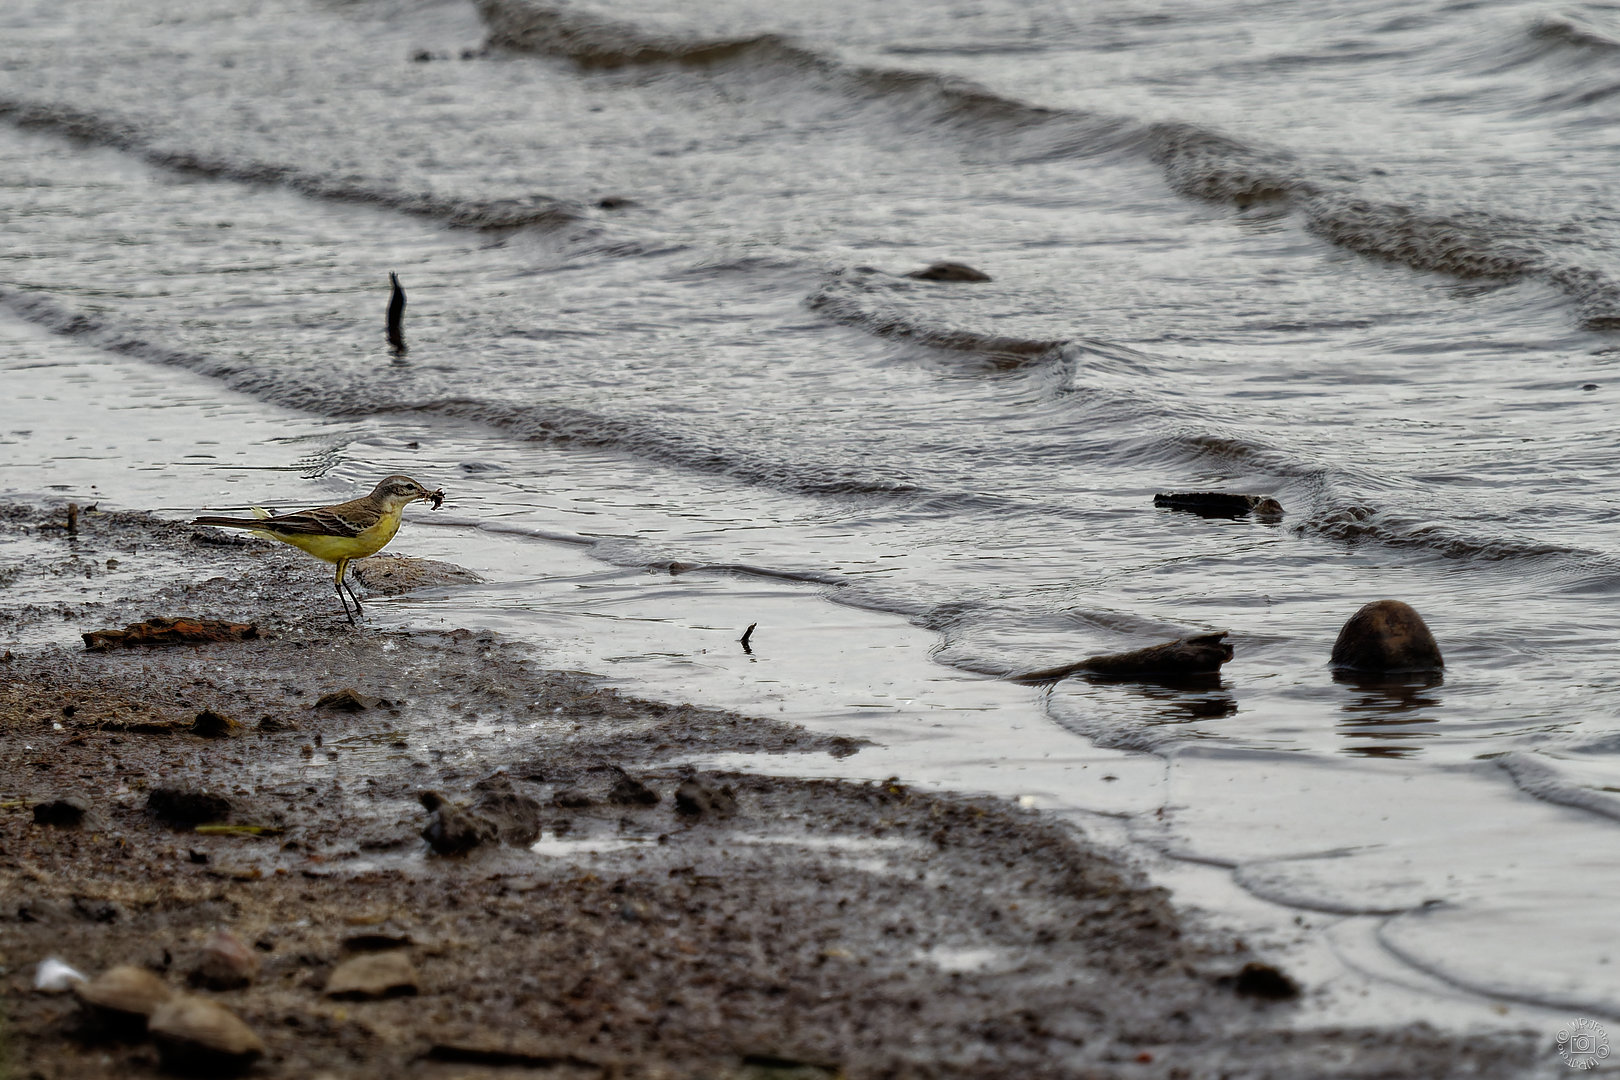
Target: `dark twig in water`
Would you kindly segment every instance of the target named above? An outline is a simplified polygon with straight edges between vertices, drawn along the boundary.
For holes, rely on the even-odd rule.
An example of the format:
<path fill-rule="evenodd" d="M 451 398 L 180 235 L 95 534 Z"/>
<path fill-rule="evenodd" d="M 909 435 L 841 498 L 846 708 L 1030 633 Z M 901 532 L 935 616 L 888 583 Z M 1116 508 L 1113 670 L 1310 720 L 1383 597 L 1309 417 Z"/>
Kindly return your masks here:
<path fill-rule="evenodd" d="M 745 653 L 751 655 L 752 651 L 750 645 L 750 639 L 758 623 L 751 623 L 747 628 L 739 641 Z"/>
<path fill-rule="evenodd" d="M 403 354 L 407 349 L 403 336 L 402 323 L 406 300 L 405 294 L 395 273 L 390 272 L 389 276 L 392 287 L 392 294 L 387 315 L 387 335 L 389 343 L 396 355 Z"/>
<path fill-rule="evenodd" d="M 78 522 L 79 508 L 77 504 L 70 503 L 67 509 L 66 531 L 69 536 L 76 536 L 78 531 Z"/>

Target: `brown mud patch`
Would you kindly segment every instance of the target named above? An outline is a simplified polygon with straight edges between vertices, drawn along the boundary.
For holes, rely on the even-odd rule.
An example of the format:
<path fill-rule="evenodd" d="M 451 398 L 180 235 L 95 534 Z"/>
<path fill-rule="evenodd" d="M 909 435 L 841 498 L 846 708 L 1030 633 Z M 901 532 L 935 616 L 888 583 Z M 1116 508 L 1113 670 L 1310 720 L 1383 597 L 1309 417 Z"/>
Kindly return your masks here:
<path fill-rule="evenodd" d="M 775 721 L 623 697 L 583 674 L 545 671 L 527 649 L 489 634 L 355 631 L 335 608 L 324 567 L 274 547 L 193 542 L 190 529 L 135 514 L 81 513 L 77 536 L 37 532 L 50 514 L 13 506 L 0 514 L 0 540 L 27 540 L 28 559 L 1 584 L 0 643 L 49 624 L 82 632 L 169 614 L 255 623 L 254 640 L 88 652 L 68 644 L 0 646 L 0 779 L 0 984 L 6 997 L 0 1076 L 96 1080 L 163 1075 L 151 1040 L 94 1028 L 72 996 L 32 992 L 33 964 L 54 955 L 89 975 L 134 963 L 234 1011 L 267 1045 L 248 1076 L 299 1078 L 744 1077 L 1414 1077 L 1522 1075 L 1534 1049 L 1526 1039 L 1448 1036 L 1428 1029 L 1293 1031 L 1288 995 L 1262 994 L 1242 946 L 1190 930 L 1163 894 L 1069 828 L 997 800 L 916 792 L 898 783 L 859 784 L 700 772 L 679 762 L 712 751 L 853 753 L 860 745 Z M 222 929 L 255 952 L 248 985 L 223 991 L 188 986 Z M 447 809 L 485 816 L 494 826 L 463 856 L 434 855 L 421 832 Z M 332 973 L 356 955 L 398 952 L 370 992 Z M 103 587 L 82 569 L 133 561 L 145 588 Z M 67 801 L 80 813 L 34 812 Z"/>

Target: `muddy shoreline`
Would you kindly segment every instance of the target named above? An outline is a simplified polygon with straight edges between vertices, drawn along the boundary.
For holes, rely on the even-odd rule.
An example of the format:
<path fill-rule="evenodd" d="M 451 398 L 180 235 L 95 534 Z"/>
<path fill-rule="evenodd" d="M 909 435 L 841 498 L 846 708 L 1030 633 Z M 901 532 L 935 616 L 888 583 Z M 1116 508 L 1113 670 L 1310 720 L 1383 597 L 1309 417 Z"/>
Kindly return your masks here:
<path fill-rule="evenodd" d="M 704 772 L 682 763 L 719 751 L 850 755 L 861 745 L 776 721 L 621 696 L 587 675 L 545 670 L 545 658 L 490 633 L 356 631 L 343 620 L 323 569 L 298 553 L 135 514 L 82 511 L 70 536 L 62 507 L 0 506 L 0 962 L 6 999 L 0 1077 L 93 1078 L 167 1075 L 153 1042 L 93 1025 L 72 995 L 34 992 L 34 964 L 52 955 L 91 975 L 118 963 L 144 966 L 184 989 L 210 934 L 226 928 L 253 950 L 259 969 L 245 988 L 199 991 L 241 1016 L 267 1045 L 248 1075 L 271 1077 L 1355 1077 L 1522 1076 L 1539 1055 L 1530 1038 L 1451 1036 L 1419 1024 L 1405 1029 L 1292 1030 L 1287 987 L 1252 971 L 1242 945 L 1186 923 L 1160 891 L 1068 828 L 998 800 L 917 792 L 899 783 L 857 784 Z M 78 646 L 27 644 L 43 626 L 84 632 L 177 614 L 254 624 L 248 641 L 89 652 Z M 331 973 L 348 957 L 376 951 L 403 953 L 415 974 L 414 992 L 354 1000 L 327 995 Z M 492 821 L 466 854 L 436 855 L 423 837 L 436 803 Z M 384 566 L 369 580 L 374 590 L 433 583 L 434 567 Z M 84 810 L 78 824 L 36 824 L 35 807 L 63 800 Z"/>

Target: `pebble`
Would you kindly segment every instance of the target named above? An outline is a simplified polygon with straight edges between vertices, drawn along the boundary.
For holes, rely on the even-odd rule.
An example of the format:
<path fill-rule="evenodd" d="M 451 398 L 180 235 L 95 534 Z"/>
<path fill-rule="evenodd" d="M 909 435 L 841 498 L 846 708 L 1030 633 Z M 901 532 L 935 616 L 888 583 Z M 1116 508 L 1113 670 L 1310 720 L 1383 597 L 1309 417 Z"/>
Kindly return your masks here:
<path fill-rule="evenodd" d="M 199 824 L 222 821 L 229 816 L 232 808 L 230 801 L 223 796 L 211 792 L 175 787 L 160 787 L 150 792 L 146 804 L 146 809 L 168 824 L 185 827 Z"/>
<path fill-rule="evenodd" d="M 213 1001 L 191 995 L 176 995 L 154 1012 L 147 1027 L 158 1045 L 164 1067 L 172 1071 L 211 1076 L 229 1075 L 243 1071 L 264 1054 L 266 1047 L 258 1035 L 231 1011 Z"/>
<path fill-rule="evenodd" d="M 131 965 L 120 965 L 109 969 L 91 981 L 74 986 L 76 995 L 89 1012 L 106 1025 L 116 1028 L 141 1028 L 147 1026 L 148 1018 L 173 996 L 173 990 L 158 976 L 149 970 Z"/>
<path fill-rule="evenodd" d="M 46 802 L 39 803 L 33 807 L 33 819 L 35 824 L 63 827 L 77 827 L 82 823 L 90 808 L 89 800 L 80 795 L 74 794 Z"/>
<path fill-rule="evenodd" d="M 415 995 L 421 988 L 415 968 L 404 951 L 394 951 L 364 954 L 342 962 L 331 973 L 324 991 L 326 997 L 356 1000 L 363 1000 Z"/>
<path fill-rule="evenodd" d="M 261 967 L 261 959 L 253 949 L 228 929 L 222 929 L 210 935 L 189 972 L 189 980 L 193 985 L 215 990 L 230 990 L 249 986 L 257 977 Z"/>
<path fill-rule="evenodd" d="M 708 812 L 721 817 L 730 817 L 736 811 L 736 800 L 727 788 L 715 789 L 689 779 L 680 785 L 675 794 L 675 808 L 677 813 L 687 816 L 699 816 Z"/>

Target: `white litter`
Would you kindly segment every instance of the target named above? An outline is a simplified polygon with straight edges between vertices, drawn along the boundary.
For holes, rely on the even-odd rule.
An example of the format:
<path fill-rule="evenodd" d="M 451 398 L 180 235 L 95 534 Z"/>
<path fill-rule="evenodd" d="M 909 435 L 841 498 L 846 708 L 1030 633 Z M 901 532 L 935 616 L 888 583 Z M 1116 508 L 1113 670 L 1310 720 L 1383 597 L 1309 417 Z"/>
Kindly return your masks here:
<path fill-rule="evenodd" d="M 64 993 L 71 989 L 75 982 L 86 982 L 85 976 L 58 959 L 50 957 L 37 964 L 34 986 L 35 991 L 46 993 Z"/>

